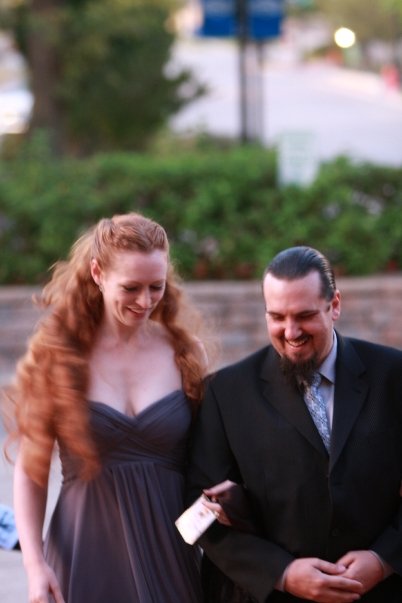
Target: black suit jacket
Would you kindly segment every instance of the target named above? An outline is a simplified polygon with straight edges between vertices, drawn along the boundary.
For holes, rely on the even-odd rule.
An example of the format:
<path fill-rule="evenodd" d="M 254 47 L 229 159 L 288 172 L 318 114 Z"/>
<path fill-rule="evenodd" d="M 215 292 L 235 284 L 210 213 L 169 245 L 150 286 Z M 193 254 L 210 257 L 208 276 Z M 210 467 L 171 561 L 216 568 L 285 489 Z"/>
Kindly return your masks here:
<path fill-rule="evenodd" d="M 244 533 L 214 523 L 199 542 L 210 559 L 227 575 L 250 593 L 258 602 L 297 601 L 294 597 L 274 590 L 274 585 L 293 558 L 317 556 L 334 562 L 350 550 L 373 549 L 391 566 L 396 573 L 361 599 L 373 603 L 402 603 L 402 516 L 401 493 L 402 465 L 402 351 L 358 340 L 338 336 L 338 348 L 330 454 L 328 455 L 299 391 L 283 378 L 276 351 L 269 346 L 236 364 L 221 370 L 211 378 L 195 427 L 191 465 L 189 470 L 190 498 L 194 498 L 204 488 L 227 479 L 244 484 L 250 498 L 258 533 Z"/>

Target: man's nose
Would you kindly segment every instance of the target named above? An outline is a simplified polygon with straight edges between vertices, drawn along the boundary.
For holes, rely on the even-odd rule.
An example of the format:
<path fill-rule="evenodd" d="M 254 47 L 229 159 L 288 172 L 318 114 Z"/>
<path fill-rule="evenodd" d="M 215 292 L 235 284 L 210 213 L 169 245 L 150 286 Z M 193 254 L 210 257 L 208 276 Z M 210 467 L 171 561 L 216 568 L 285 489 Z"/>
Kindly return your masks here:
<path fill-rule="evenodd" d="M 300 325 L 299 327 L 298 322 L 292 319 L 290 319 L 286 322 L 285 329 L 285 338 L 288 340 L 294 340 L 298 337 L 300 336 L 301 332 Z"/>

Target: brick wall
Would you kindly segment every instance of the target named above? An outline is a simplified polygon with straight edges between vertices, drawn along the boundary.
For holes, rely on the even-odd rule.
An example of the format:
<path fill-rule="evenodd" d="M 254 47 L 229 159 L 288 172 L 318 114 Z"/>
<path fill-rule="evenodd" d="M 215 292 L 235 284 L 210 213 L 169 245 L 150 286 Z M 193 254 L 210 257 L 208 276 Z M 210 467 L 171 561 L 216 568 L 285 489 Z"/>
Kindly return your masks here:
<path fill-rule="evenodd" d="M 261 286 L 259 282 L 199 282 L 187 284 L 187 289 L 192 298 L 207 315 L 211 316 L 222 341 L 222 352 L 220 364 L 225 364 L 234 361 L 266 344 L 267 336 Z M 371 277 L 347 278 L 337 278 L 337 286 L 341 292 L 342 312 L 336 326 L 340 333 L 396 347 L 402 349 L 402 274 Z"/>
<path fill-rule="evenodd" d="M 237 360 L 264 345 L 267 340 L 264 311 L 260 282 L 189 282 L 185 287 L 189 295 L 211 322 L 220 342 L 221 352 L 218 364 L 224 365 Z M 397 275 L 360 278 L 339 278 L 337 283 L 342 295 L 342 315 L 336 326 L 342 333 L 397 347 L 402 349 L 402 274 Z M 32 295 L 39 290 L 29 287 L 2 287 L 0 291 L 0 383 L 6 383 L 14 371 L 15 362 L 24 350 L 27 339 L 40 315 L 40 311 L 31 304 Z"/>

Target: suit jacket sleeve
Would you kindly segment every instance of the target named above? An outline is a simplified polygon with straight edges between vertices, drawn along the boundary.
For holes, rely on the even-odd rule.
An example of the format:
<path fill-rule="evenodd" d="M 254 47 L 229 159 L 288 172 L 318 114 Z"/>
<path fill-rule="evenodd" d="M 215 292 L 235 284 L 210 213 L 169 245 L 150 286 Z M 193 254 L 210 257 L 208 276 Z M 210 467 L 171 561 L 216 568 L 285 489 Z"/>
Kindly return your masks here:
<path fill-rule="evenodd" d="M 345 368 L 337 374 L 339 394 L 336 400 L 334 437 L 338 437 L 337 424 L 343 429 L 349 424 L 350 433 L 344 432 L 346 454 L 342 463 L 335 464 L 331 473 L 336 479 L 340 478 L 349 485 L 354 505 L 349 501 L 350 513 L 354 512 L 356 526 L 360 520 L 359 532 L 368 531 L 372 536 L 366 547 L 373 550 L 401 576 L 402 572 L 402 392 L 402 356 L 401 351 L 366 342 L 345 338 L 339 338 L 342 364 Z M 353 418 L 355 399 L 362 394 L 362 406 L 357 405 L 358 414 Z M 352 390 L 354 398 L 349 395 Z"/>
<path fill-rule="evenodd" d="M 274 588 L 276 582 L 293 558 L 290 554 L 278 546 L 255 534 L 242 532 L 221 525 L 215 522 L 200 539 L 199 543 L 209 557 L 225 574 L 250 593 L 261 603 L 265 601 Z M 238 483 L 242 483 L 242 477 L 236 462 L 231 452 L 221 415 L 214 395 L 213 386 L 209 386 L 195 426 L 189 475 L 189 488 L 191 501 L 199 496 L 202 490 L 226 479 L 230 479 Z"/>

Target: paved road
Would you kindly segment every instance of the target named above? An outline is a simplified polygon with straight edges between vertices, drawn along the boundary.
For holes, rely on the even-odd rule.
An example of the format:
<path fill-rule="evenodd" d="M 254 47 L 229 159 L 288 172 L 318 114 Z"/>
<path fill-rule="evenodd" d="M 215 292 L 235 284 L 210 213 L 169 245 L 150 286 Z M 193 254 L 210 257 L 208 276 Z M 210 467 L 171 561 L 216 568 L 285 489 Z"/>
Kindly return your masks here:
<path fill-rule="evenodd" d="M 25 574 L 23 569 L 21 553 L 14 551 L 6 551 L 0 549 L 0 603 L 27 603 L 28 599 L 27 594 L 27 584 Z M 2 453 L 0 456 L 0 501 L 5 504 L 12 506 L 12 485 L 13 469 L 11 465 L 7 463 Z M 45 524 L 45 530 L 57 497 L 60 480 L 60 473 L 58 463 L 54 463 L 51 474 L 49 496 Z M 4 440 L 4 431 L 0 429 L 0 448 L 2 451 Z"/>
<path fill-rule="evenodd" d="M 366 160 L 381 164 L 402 165 L 402 92 L 388 87 L 380 77 L 374 74 L 342 68 L 328 62 L 301 63 L 284 49 L 277 45 L 268 52 L 262 72 L 262 86 L 264 103 L 264 117 L 261 129 L 261 137 L 264 144 L 271 145 L 276 144 L 284 133 L 291 131 L 309 132 L 313 135 L 315 152 L 318 160 L 326 160 L 343 153 L 360 160 Z M 202 39 L 184 39 L 177 45 L 174 62 L 192 69 L 200 81 L 206 84 L 210 90 L 209 95 L 191 104 L 172 120 L 173 128 L 179 132 L 199 130 L 226 136 L 238 136 L 240 130 L 239 117 L 238 50 L 235 44 L 229 41 Z"/>
<path fill-rule="evenodd" d="M 342 68 L 328 62 L 321 61 L 302 63 L 295 44 L 285 38 L 266 46 L 264 64 L 259 76 L 255 69 L 251 87 L 259 99 L 259 85 L 262 91 L 263 118 L 258 126 L 262 142 L 268 146 L 277 144 L 285 133 L 300 132 L 311 134 L 313 141 L 312 153 L 318 161 L 330 159 L 339 154 L 346 154 L 359 160 L 366 160 L 381 164 L 402 165 L 402 91 L 391 88 L 376 74 Z M 239 105 L 239 54 L 235 41 L 184 37 L 176 44 L 172 58 L 172 68 L 178 65 L 190 68 L 201 82 L 208 87 L 209 93 L 180 112 L 170 123 L 176 132 L 201 131 L 231 137 L 238 137 L 240 132 Z M 1 120 L 10 119 L 10 102 L 14 111 L 24 115 L 29 110 L 30 101 L 24 86 L 24 74 L 15 54 L 9 52 L 7 62 L 3 54 L 0 64 L 0 132 L 7 126 Z M 250 113 L 254 118 L 258 102 Z"/>
<path fill-rule="evenodd" d="M 11 551 L 5 551 L 0 549 L 0 599 L 1 603 L 27 603 L 26 579 L 23 571 L 21 555 L 19 552 Z M 0 463 L 0 501 L 5 504 L 12 506 L 12 467 L 7 463 L 1 454 Z M 1 434 L 0 441 L 1 448 L 4 441 L 4 436 Z"/>

